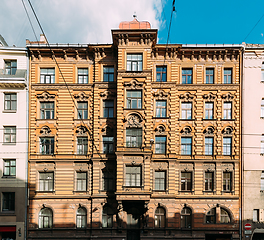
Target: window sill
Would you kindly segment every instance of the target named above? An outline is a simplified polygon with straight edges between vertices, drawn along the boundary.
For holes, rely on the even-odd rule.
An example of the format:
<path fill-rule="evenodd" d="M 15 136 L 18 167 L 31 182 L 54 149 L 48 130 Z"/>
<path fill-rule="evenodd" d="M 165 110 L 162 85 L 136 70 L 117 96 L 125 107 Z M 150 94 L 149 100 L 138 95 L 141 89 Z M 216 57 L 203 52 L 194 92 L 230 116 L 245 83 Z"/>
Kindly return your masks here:
<path fill-rule="evenodd" d="M 47 121 L 52 120 L 53 121 L 58 119 L 54 118 L 52 119 L 35 119 L 38 121 Z"/>
<path fill-rule="evenodd" d="M 156 116 L 152 117 L 154 119 L 170 119 L 170 117 L 154 117 Z"/>
<path fill-rule="evenodd" d="M 123 186 L 124 189 L 132 188 L 141 189 L 145 186 Z"/>
<path fill-rule="evenodd" d="M 196 119 L 179 119 L 179 121 L 194 121 Z"/>
<path fill-rule="evenodd" d="M 73 193 L 88 193 L 88 191 L 86 190 L 74 190 Z"/>
<path fill-rule="evenodd" d="M 2 210 L 2 213 L 1 211 L 0 215 L 15 215 L 15 210 Z"/>
<path fill-rule="evenodd" d="M 116 117 L 103 117 L 99 116 L 99 119 L 116 119 Z M 86 120 L 87 120 L 87 119 L 86 118 Z"/>
<path fill-rule="evenodd" d="M 5 142 L 1 145 L 16 145 L 16 141 L 15 143 L 10 143 L 12 142 L 9 143 Z"/>
<path fill-rule="evenodd" d="M 16 110 L 4 110 L 1 112 L 6 113 L 16 113 L 18 111 Z"/>
<path fill-rule="evenodd" d="M 178 192 L 183 193 L 194 193 L 194 190 L 181 190 Z"/>
<path fill-rule="evenodd" d="M 2 176 L 2 178 L 7 179 L 16 179 L 16 176 Z"/>
<path fill-rule="evenodd" d="M 215 121 L 218 120 L 213 118 L 211 119 L 203 118 L 204 121 Z"/>
<path fill-rule="evenodd" d="M 55 193 L 55 190 L 48 191 L 44 191 L 36 190 L 35 193 Z"/>
<path fill-rule="evenodd" d="M 222 121 L 235 121 L 235 119 L 223 119 L 222 117 Z"/>
<path fill-rule="evenodd" d="M 124 110 L 144 110 L 144 108 L 124 108 Z"/>

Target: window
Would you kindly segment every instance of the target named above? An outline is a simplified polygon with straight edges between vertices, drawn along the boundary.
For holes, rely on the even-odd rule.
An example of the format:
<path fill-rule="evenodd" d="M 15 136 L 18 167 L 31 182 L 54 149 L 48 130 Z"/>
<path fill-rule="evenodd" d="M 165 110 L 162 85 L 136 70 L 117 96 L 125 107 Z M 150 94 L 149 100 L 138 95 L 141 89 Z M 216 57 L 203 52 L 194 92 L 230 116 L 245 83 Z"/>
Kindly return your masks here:
<path fill-rule="evenodd" d="M 190 137 L 181 137 L 181 155 L 192 155 L 192 138 Z"/>
<path fill-rule="evenodd" d="M 78 83 L 81 84 L 87 84 L 88 82 L 88 68 L 78 68 Z"/>
<path fill-rule="evenodd" d="M 140 128 L 127 128 L 126 131 L 126 147 L 141 147 L 142 141 L 142 129 Z"/>
<path fill-rule="evenodd" d="M 220 211 L 220 222 L 223 223 L 229 223 L 230 221 L 230 217 L 228 213 L 225 209 L 221 208 Z"/>
<path fill-rule="evenodd" d="M 16 176 L 16 160 L 14 159 L 10 159 L 12 160 L 3 160 L 4 164 L 4 169 L 3 176 Z"/>
<path fill-rule="evenodd" d="M 206 84 L 213 84 L 214 82 L 214 69 L 209 69 L 211 68 L 207 69 L 206 70 Z"/>
<path fill-rule="evenodd" d="M 192 119 L 192 103 L 188 102 L 182 102 L 181 105 L 181 118 L 184 119 Z"/>
<path fill-rule="evenodd" d="M 192 69 L 182 69 L 182 84 L 192 84 Z"/>
<path fill-rule="evenodd" d="M 206 217 L 206 223 L 215 224 L 216 222 L 216 208 L 212 208 L 211 210 L 207 212 Z"/>
<path fill-rule="evenodd" d="M 40 140 L 40 153 L 43 155 L 53 155 L 54 153 L 54 137 L 41 137 Z"/>
<path fill-rule="evenodd" d="M 166 172 L 164 171 L 155 171 L 155 190 L 164 191 L 166 190 Z"/>
<path fill-rule="evenodd" d="M 141 109 L 142 107 L 142 92 L 140 91 L 129 91 L 131 90 L 127 91 L 127 108 L 132 109 Z"/>
<path fill-rule="evenodd" d="M 17 60 L 5 60 L 5 74 L 10 75 L 14 75 L 16 74 L 17 66 Z"/>
<path fill-rule="evenodd" d="M 115 175 L 113 171 L 109 170 L 105 170 L 103 171 L 102 172 L 102 190 L 107 191 L 114 191 L 115 189 Z"/>
<path fill-rule="evenodd" d="M 142 54 L 127 54 L 127 71 L 142 71 Z"/>
<path fill-rule="evenodd" d="M 77 209 L 76 216 L 76 227 L 79 228 L 86 228 L 87 224 L 87 212 L 85 208 L 84 207 L 80 207 Z"/>
<path fill-rule="evenodd" d="M 205 155 L 213 155 L 213 144 L 214 138 L 212 137 L 205 137 Z"/>
<path fill-rule="evenodd" d="M 261 139 L 261 155 L 264 155 L 264 134 L 262 134 Z"/>
<path fill-rule="evenodd" d="M 103 77 L 103 81 L 106 82 L 113 82 L 114 80 L 114 67 L 112 66 L 104 66 L 103 69 L 103 75 L 104 73 Z"/>
<path fill-rule="evenodd" d="M 166 101 L 156 101 L 156 117 L 162 118 L 166 117 Z"/>
<path fill-rule="evenodd" d="M 205 105 L 205 119 L 213 119 L 214 115 L 213 113 L 214 109 L 214 103 L 210 102 L 206 102 Z"/>
<path fill-rule="evenodd" d="M 13 192 L 3 192 L 2 195 L 2 211 L 15 211 L 15 193 Z"/>
<path fill-rule="evenodd" d="M 226 119 L 232 119 L 232 103 L 230 102 L 224 102 L 224 108 L 223 106 L 224 110 L 223 108 L 224 115 L 223 118 Z"/>
<path fill-rule="evenodd" d="M 112 100 L 105 100 L 103 103 L 103 117 L 108 118 L 113 118 L 114 116 L 114 101 Z"/>
<path fill-rule="evenodd" d="M 104 207 L 103 209 L 102 220 L 102 227 L 105 228 L 109 228 L 113 227 L 113 213 L 112 209 L 108 207 Z"/>
<path fill-rule="evenodd" d="M 232 142 L 232 138 L 230 137 L 223 137 L 223 155 L 231 155 L 232 151 L 232 146 L 231 148 L 232 144 L 231 146 Z"/>
<path fill-rule="evenodd" d="M 192 172 L 181 172 L 181 191 L 191 191 L 192 189 Z"/>
<path fill-rule="evenodd" d="M 264 118 L 264 99 L 262 99 L 261 102 L 261 118 Z M 263 72 L 264 72 L 264 71 L 263 70 Z M 264 81 L 264 80 L 263 79 L 263 81 Z"/>
<path fill-rule="evenodd" d="M 190 208 L 185 207 L 185 208 L 182 209 L 181 214 L 181 228 L 184 228 L 191 229 L 192 216 L 192 212 Z"/>
<path fill-rule="evenodd" d="M 54 102 L 41 102 L 40 105 L 40 114 L 41 119 L 54 119 Z"/>
<path fill-rule="evenodd" d="M 212 172 L 205 172 L 205 191 L 213 191 L 214 189 L 214 173 Z"/>
<path fill-rule="evenodd" d="M 231 84 L 232 82 L 232 69 L 224 69 L 224 84 Z"/>
<path fill-rule="evenodd" d="M 39 228 L 52 228 L 53 220 L 53 214 L 51 209 L 49 208 L 44 208 L 40 210 L 39 215 Z"/>
<path fill-rule="evenodd" d="M 45 68 L 41 69 L 40 70 L 40 83 L 48 84 L 55 83 L 55 70 L 56 69 L 52 68 L 43 69 Z"/>
<path fill-rule="evenodd" d="M 263 191 L 264 191 L 264 171 L 262 171 L 261 176 L 261 186 L 260 190 Z"/>
<path fill-rule="evenodd" d="M 77 172 L 76 175 L 76 191 L 86 191 L 87 189 L 87 172 Z"/>
<path fill-rule="evenodd" d="M 141 186 L 141 166 L 126 166 L 126 186 L 138 187 Z"/>
<path fill-rule="evenodd" d="M 78 102 L 78 119 L 87 119 L 88 117 L 88 103 L 86 102 Z"/>
<path fill-rule="evenodd" d="M 16 127 L 10 127 L 4 126 L 4 143 L 16 143 Z"/>
<path fill-rule="evenodd" d="M 227 192 L 231 192 L 232 188 L 232 172 L 223 172 L 223 191 Z"/>
<path fill-rule="evenodd" d="M 262 62 L 261 73 L 261 82 L 263 82 L 264 80 L 264 62 Z"/>
<path fill-rule="evenodd" d="M 17 94 L 15 93 L 6 93 L 4 94 L 5 98 L 5 101 L 4 110 L 15 110 L 13 111 L 17 110 Z"/>
<path fill-rule="evenodd" d="M 253 222 L 259 222 L 259 209 L 253 209 Z"/>
<path fill-rule="evenodd" d="M 166 152 L 166 136 L 156 136 L 155 139 L 155 153 L 158 154 L 165 154 Z"/>
<path fill-rule="evenodd" d="M 157 65 L 156 70 L 156 81 L 159 82 L 166 82 L 167 80 L 167 67 L 165 66 L 160 66 L 158 67 Z"/>
<path fill-rule="evenodd" d="M 54 173 L 52 172 L 40 172 L 39 175 L 39 191 L 53 191 L 54 189 Z"/>
<path fill-rule="evenodd" d="M 114 153 L 114 137 L 104 136 L 103 137 L 103 153 L 108 154 Z"/>
<path fill-rule="evenodd" d="M 88 138 L 86 137 L 77 137 L 77 154 L 80 155 L 87 155 L 88 149 Z"/>
<path fill-rule="evenodd" d="M 165 224 L 166 214 L 165 209 L 161 207 L 158 207 L 155 212 L 155 228 L 165 228 Z"/>

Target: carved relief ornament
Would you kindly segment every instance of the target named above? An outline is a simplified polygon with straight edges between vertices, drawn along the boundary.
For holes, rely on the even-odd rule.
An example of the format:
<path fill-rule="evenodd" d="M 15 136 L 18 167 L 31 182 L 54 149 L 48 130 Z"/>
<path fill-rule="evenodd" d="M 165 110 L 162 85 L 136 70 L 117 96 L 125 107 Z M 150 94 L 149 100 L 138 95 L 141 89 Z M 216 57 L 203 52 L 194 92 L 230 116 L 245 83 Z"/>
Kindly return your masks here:
<path fill-rule="evenodd" d="M 136 114 L 132 114 L 128 116 L 127 119 L 127 123 L 128 127 L 140 127 L 142 126 L 141 121 L 142 123 L 142 119 Z"/>
<path fill-rule="evenodd" d="M 78 135 L 86 135 L 88 132 L 88 130 L 86 126 L 78 126 L 76 132 Z"/>
<path fill-rule="evenodd" d="M 50 135 L 51 131 L 49 127 L 47 126 L 43 126 L 40 131 L 41 134 L 44 135 Z"/>
<path fill-rule="evenodd" d="M 168 98 L 168 93 L 163 90 L 161 90 L 157 92 L 152 93 L 154 94 L 152 95 L 160 100 L 166 100 L 167 96 Z"/>
<path fill-rule="evenodd" d="M 49 94 L 48 92 L 44 92 L 41 94 L 37 95 L 37 98 L 41 100 L 42 101 L 53 101 L 55 98 L 55 94 Z"/>
<path fill-rule="evenodd" d="M 158 128 L 155 129 L 156 132 L 160 134 L 164 134 L 165 132 L 165 126 L 164 125 L 160 125 L 156 127 Z"/>
<path fill-rule="evenodd" d="M 74 98 L 78 100 L 79 101 L 87 101 L 89 97 L 89 95 L 84 93 L 85 92 L 79 92 L 78 94 L 74 95 Z"/>
<path fill-rule="evenodd" d="M 233 100 L 234 99 L 234 95 L 229 92 L 230 93 L 224 94 L 222 95 L 222 99 L 229 101 Z"/>
<path fill-rule="evenodd" d="M 214 94 L 210 92 L 211 93 L 205 94 L 204 93 L 203 97 L 205 100 L 209 100 L 212 101 L 216 99 L 216 94 Z"/>
<path fill-rule="evenodd" d="M 193 100 L 195 95 L 190 93 L 191 92 L 187 92 L 185 93 L 180 95 L 179 98 L 183 100 L 189 101 Z"/>
<path fill-rule="evenodd" d="M 182 135 L 183 134 L 186 134 L 187 135 L 191 133 L 192 131 L 191 127 L 187 126 L 185 127 L 181 130 Z"/>
<path fill-rule="evenodd" d="M 132 79 L 130 82 L 124 83 L 124 86 L 129 88 L 132 89 L 138 89 L 143 87 L 143 83 L 138 82 L 136 79 Z"/>
<path fill-rule="evenodd" d="M 105 91 L 100 93 L 100 96 L 104 98 L 113 97 L 117 96 L 116 95 L 116 93 L 114 92 L 110 92 L 112 91 L 105 90 Z"/>
<path fill-rule="evenodd" d="M 207 127 L 204 131 L 204 133 L 209 135 L 214 134 L 215 129 L 214 128 L 213 126 L 211 126 Z"/>
<path fill-rule="evenodd" d="M 224 128 L 222 132 L 224 134 L 225 134 L 229 135 L 233 133 L 233 128 L 230 126 L 228 126 Z"/>

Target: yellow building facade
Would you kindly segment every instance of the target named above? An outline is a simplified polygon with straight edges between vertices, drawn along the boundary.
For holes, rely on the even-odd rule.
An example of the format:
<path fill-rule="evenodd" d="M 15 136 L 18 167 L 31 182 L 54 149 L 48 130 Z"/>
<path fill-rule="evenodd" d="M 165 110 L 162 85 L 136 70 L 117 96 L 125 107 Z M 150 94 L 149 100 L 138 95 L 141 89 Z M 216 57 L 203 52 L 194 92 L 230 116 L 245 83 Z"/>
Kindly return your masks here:
<path fill-rule="evenodd" d="M 173 44 L 167 45 L 157 44 L 157 30 L 150 28 L 149 22 L 139 22 L 135 19 L 131 22 L 122 22 L 117 30 L 112 30 L 113 44 L 103 45 L 65 45 L 61 44 L 48 46 L 45 42 L 27 42 L 30 56 L 29 97 L 30 101 L 29 114 L 29 181 L 30 185 L 28 239 L 58 239 L 62 236 L 68 239 L 135 239 L 238 239 L 239 235 L 241 134 L 241 61 L 242 47 L 238 45 L 187 45 Z"/>

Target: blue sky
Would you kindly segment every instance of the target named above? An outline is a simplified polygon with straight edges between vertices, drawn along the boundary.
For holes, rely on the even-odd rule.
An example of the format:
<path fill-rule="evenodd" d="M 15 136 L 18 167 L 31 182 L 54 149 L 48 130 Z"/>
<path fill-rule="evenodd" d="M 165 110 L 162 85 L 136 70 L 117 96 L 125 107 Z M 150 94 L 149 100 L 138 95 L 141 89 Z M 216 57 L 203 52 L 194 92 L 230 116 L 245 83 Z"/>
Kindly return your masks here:
<path fill-rule="evenodd" d="M 173 0 L 60 0 L 30 0 L 38 16 L 50 43 L 112 43 L 111 29 L 117 29 L 120 22 L 133 20 L 132 16 L 135 11 L 139 21 L 149 21 L 152 27 L 159 30 L 158 35 L 159 43 L 166 43 L 168 34 L 166 25 L 169 26 L 172 4 Z M 242 43 L 247 35 L 264 13 L 264 0 L 241 1 L 233 0 L 202 0 L 198 1 L 192 0 L 176 0 L 175 3 L 176 10 L 173 14 L 170 37 L 170 43 L 177 43 L 220 44 L 224 43 L 229 44 L 233 43 L 238 44 Z M 22 0 L 1 0 L 0 15 L 0 34 L 5 38 L 9 45 L 25 46 L 25 39 L 36 40 L 23 7 Z M 251 43 L 264 44 L 264 16 L 246 40 L 247 43 Z M 36 33 L 38 37 L 41 32 L 31 11 L 27 0 L 23 0 L 27 8 Z"/>

